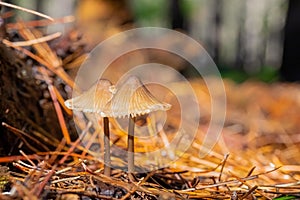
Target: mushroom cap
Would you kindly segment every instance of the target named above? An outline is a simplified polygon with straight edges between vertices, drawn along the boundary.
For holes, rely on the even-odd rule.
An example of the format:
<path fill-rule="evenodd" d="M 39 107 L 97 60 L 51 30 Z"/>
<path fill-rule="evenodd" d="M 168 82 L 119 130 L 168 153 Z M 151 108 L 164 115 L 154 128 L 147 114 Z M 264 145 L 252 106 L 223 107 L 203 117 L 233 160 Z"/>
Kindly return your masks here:
<path fill-rule="evenodd" d="M 150 92 L 140 80 L 137 76 L 130 76 L 125 82 L 120 84 L 120 87 L 117 87 L 118 89 L 117 93 L 113 97 L 110 101 L 109 101 L 104 110 L 105 115 L 109 117 L 130 117 L 128 116 L 135 117 L 141 115 L 147 114 L 154 111 L 162 110 L 164 111 L 170 109 L 171 105 L 160 101 L 151 94 Z"/>
<path fill-rule="evenodd" d="M 100 115 L 104 117 L 103 110 L 104 109 L 106 104 L 111 100 L 115 91 L 115 89 L 112 85 L 110 81 L 105 79 L 101 79 L 89 89 L 78 96 L 75 97 L 71 99 L 65 101 L 65 105 L 70 109 L 78 111 L 87 112 L 97 113 L 102 114 Z"/>

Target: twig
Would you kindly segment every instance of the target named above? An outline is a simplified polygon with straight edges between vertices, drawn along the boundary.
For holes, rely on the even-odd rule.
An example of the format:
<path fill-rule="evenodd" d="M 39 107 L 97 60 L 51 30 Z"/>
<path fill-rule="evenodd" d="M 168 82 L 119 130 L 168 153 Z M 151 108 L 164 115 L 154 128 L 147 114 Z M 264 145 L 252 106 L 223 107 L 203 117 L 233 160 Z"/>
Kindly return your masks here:
<path fill-rule="evenodd" d="M 55 184 L 61 182 L 70 181 L 79 179 L 81 176 L 75 176 L 73 177 L 63 178 L 56 180 L 52 181 L 51 184 Z"/>
<path fill-rule="evenodd" d="M 66 17 L 58 18 L 54 19 L 54 21 L 44 20 L 36 20 L 28 21 L 24 22 L 24 25 L 28 27 L 46 26 L 54 24 L 63 23 L 70 23 L 75 21 L 75 17 L 73 16 L 64 16 Z M 18 24 L 14 23 L 8 23 L 7 25 L 6 23 L 6 28 L 9 29 L 20 29 L 20 26 Z"/>
<path fill-rule="evenodd" d="M 23 135 L 25 136 L 39 145 L 47 151 L 49 151 L 49 148 L 45 145 L 40 142 L 40 141 L 28 134 L 23 131 L 20 130 L 16 128 L 11 126 L 4 122 L 2 122 L 2 126 L 6 127 L 7 128 L 14 133 L 19 135 Z M 27 145 L 27 146 L 36 152 L 38 152 L 38 150 L 30 145 L 26 140 L 21 138 Z"/>
<path fill-rule="evenodd" d="M 20 152 L 32 166 L 36 168 L 37 167 L 33 161 L 21 150 L 20 151 Z"/>
<path fill-rule="evenodd" d="M 218 178 L 219 183 L 221 180 L 221 175 L 222 177 L 224 167 L 227 160 L 229 156 L 229 154 L 227 154 L 224 156 L 224 160 L 222 162 L 220 173 L 219 177 Z"/>
<path fill-rule="evenodd" d="M 1 5 L 12 8 L 20 10 L 26 12 L 42 17 L 47 19 L 53 21 L 53 18 L 49 16 L 33 10 L 22 7 L 16 5 L 3 2 L 0 1 L 0 5 Z"/>
<path fill-rule="evenodd" d="M 252 188 L 244 195 L 245 197 L 243 198 L 245 198 L 256 189 L 258 186 L 251 187 L 246 181 L 230 172 L 228 172 L 242 183 L 248 187 L 248 188 Z M 257 194 L 258 192 L 259 194 L 267 199 L 272 200 L 272 199 L 268 197 L 258 190 L 257 190 Z M 252 189 L 254 190 L 251 190 Z"/>
<path fill-rule="evenodd" d="M 54 90 L 54 87 L 51 82 L 46 72 L 46 69 L 44 68 L 40 68 L 40 72 L 41 72 L 44 78 L 44 79 L 48 85 L 48 89 L 52 100 L 55 108 L 58 119 L 63 135 L 66 140 L 66 143 L 69 144 L 71 143 L 70 135 L 69 134 L 64 118 L 61 108 L 57 100 L 57 98 L 56 94 Z"/>
<path fill-rule="evenodd" d="M 29 46 L 31 45 L 40 43 L 49 41 L 57 38 L 61 36 L 63 34 L 60 32 L 58 32 L 56 33 L 42 37 L 35 39 L 24 41 L 15 42 L 11 42 L 13 45 L 18 47 L 23 46 Z M 9 40 L 3 39 L 3 41 L 7 42 Z"/>
<path fill-rule="evenodd" d="M 14 16 L 16 14 L 11 10 L 9 11 L 7 11 L 3 13 L 0 14 L 2 15 L 0 15 L 2 19 L 6 19 Z M 7 29 L 7 25 L 6 23 L 6 27 Z M 49 21 L 48 19 L 47 21 Z"/>
<path fill-rule="evenodd" d="M 241 200 L 246 198 L 247 197 L 257 189 L 259 187 L 256 185 L 254 186 L 246 193 L 240 198 Z"/>
<path fill-rule="evenodd" d="M 72 115 L 72 111 L 65 106 L 64 101 L 65 101 L 58 90 L 57 89 L 56 87 L 53 87 L 53 89 L 56 95 L 58 101 L 67 114 L 70 116 Z"/>
<path fill-rule="evenodd" d="M 230 181 L 225 181 L 218 183 L 208 185 L 204 186 L 201 186 L 197 187 L 184 190 L 182 191 L 189 191 L 200 190 L 210 188 L 221 186 L 224 186 L 230 184 L 235 184 L 241 182 L 238 180 L 228 180 Z M 241 178 L 241 180 L 252 180 L 258 178 L 258 176 L 256 175 L 252 175 L 254 176 L 250 176 L 246 178 Z"/>
<path fill-rule="evenodd" d="M 126 200 L 128 198 L 138 190 L 141 186 L 143 184 L 152 176 L 153 176 L 154 172 L 155 173 L 154 171 L 149 173 L 148 172 L 147 176 L 140 181 L 136 184 L 133 182 L 132 182 L 135 186 L 131 189 L 133 190 L 127 191 L 129 192 L 120 199 L 122 200 Z"/>
<path fill-rule="evenodd" d="M 274 187 L 279 188 L 284 188 L 293 186 L 300 185 L 300 181 L 297 181 L 293 183 L 289 183 L 279 184 L 274 185 Z"/>
<path fill-rule="evenodd" d="M 59 165 L 63 164 L 68 157 L 71 152 L 73 152 L 76 147 L 86 134 L 88 131 L 88 130 L 92 125 L 92 124 L 90 121 L 87 125 L 87 126 L 82 132 L 78 138 L 72 145 L 67 152 L 67 153 L 58 163 Z"/>
<path fill-rule="evenodd" d="M 63 65 L 64 69 L 73 69 L 78 67 L 87 59 L 88 55 L 86 54 L 87 53 L 83 54 L 79 56 L 72 60 L 72 62 L 67 62 L 68 60 L 66 59 L 71 57 L 66 57 L 63 61 Z"/>
<path fill-rule="evenodd" d="M 55 170 L 57 167 L 57 165 L 54 165 L 43 181 L 38 185 L 38 187 L 34 192 L 33 190 L 33 194 L 39 197 L 41 194 L 43 190 L 47 184 L 48 182 L 55 172 Z"/>
<path fill-rule="evenodd" d="M 253 166 L 247 174 L 246 177 L 248 177 L 252 174 L 256 167 L 255 165 L 254 168 Z M 244 184 L 242 183 L 238 186 L 240 187 Z"/>
<path fill-rule="evenodd" d="M 14 156 L 0 157 L 0 163 L 5 163 L 12 162 L 18 160 L 26 160 L 28 159 L 21 155 L 17 155 L 19 156 Z M 36 154 L 32 154 L 34 155 L 27 155 L 28 158 L 33 159 L 38 159 Z"/>
<path fill-rule="evenodd" d="M 59 143 L 59 141 L 55 138 L 51 138 L 48 136 L 37 131 L 35 131 L 33 130 L 32 132 L 35 138 L 36 138 L 40 141 L 43 141 L 44 144 L 51 145 L 52 147 L 56 147 Z"/>
<path fill-rule="evenodd" d="M 93 142 L 97 141 L 96 140 L 96 138 L 99 134 L 99 133 L 96 129 L 92 134 L 92 135 L 89 140 L 87 144 L 86 143 L 85 148 L 82 152 L 81 156 L 84 157 L 85 157 L 85 156 L 88 152 L 87 150 L 92 146 Z"/>
<path fill-rule="evenodd" d="M 64 137 L 56 147 L 55 152 L 58 152 L 56 153 L 46 152 L 46 155 L 51 155 L 51 156 L 48 161 L 49 165 L 53 164 L 57 158 L 59 154 L 60 155 L 63 155 L 61 154 L 58 153 L 62 153 L 64 152 L 60 152 L 65 148 L 66 142 L 65 140 Z M 63 154 L 64 155 L 67 155 L 65 154 L 67 153 Z"/>

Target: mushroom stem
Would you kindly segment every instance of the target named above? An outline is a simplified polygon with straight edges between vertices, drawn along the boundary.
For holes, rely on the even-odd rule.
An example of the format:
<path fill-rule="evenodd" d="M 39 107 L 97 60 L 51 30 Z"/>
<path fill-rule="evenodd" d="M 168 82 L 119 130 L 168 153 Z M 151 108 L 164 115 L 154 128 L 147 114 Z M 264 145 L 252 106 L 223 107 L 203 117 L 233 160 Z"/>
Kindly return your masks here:
<path fill-rule="evenodd" d="M 134 130 L 135 122 L 136 118 L 131 116 L 129 118 L 128 136 L 128 169 L 129 177 L 131 177 L 133 172 L 135 171 L 134 162 Z"/>
<path fill-rule="evenodd" d="M 103 119 L 104 127 L 104 175 L 109 176 L 111 175 L 111 171 L 110 164 L 111 166 L 110 149 L 110 140 L 109 123 L 109 119 L 108 117 L 104 117 Z"/>

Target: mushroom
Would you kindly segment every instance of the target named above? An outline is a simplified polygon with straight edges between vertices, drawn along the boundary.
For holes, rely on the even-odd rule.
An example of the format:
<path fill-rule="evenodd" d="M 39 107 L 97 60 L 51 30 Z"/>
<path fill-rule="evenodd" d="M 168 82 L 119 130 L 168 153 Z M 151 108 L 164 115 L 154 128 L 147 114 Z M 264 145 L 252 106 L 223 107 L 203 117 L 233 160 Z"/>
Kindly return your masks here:
<path fill-rule="evenodd" d="M 164 103 L 155 98 L 140 80 L 137 76 L 130 76 L 122 83 L 118 84 L 117 89 L 117 93 L 113 97 L 104 110 L 106 116 L 117 118 L 129 117 L 128 136 L 128 150 L 128 168 L 129 178 L 133 178 L 132 174 L 135 170 L 134 163 L 134 134 L 135 120 L 137 116 L 143 115 L 152 112 L 160 110 L 164 111 L 170 109 L 171 105 L 166 103 Z"/>
<path fill-rule="evenodd" d="M 115 91 L 114 87 L 109 80 L 104 79 L 100 79 L 98 82 L 89 89 L 78 96 L 71 99 L 65 101 L 65 105 L 70 109 L 78 111 L 96 113 L 100 114 L 101 117 L 103 117 L 104 137 L 104 175 L 110 176 L 111 172 L 111 168 L 110 167 L 111 163 L 110 154 L 110 141 L 109 122 L 109 118 L 103 113 L 103 109 L 104 109 L 106 104 L 111 100 Z"/>

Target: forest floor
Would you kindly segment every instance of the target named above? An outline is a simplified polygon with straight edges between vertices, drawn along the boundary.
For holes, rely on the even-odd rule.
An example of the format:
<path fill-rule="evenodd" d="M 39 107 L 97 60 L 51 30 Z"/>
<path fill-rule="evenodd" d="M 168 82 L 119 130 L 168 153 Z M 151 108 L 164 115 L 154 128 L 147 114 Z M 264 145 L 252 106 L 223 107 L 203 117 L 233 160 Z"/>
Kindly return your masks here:
<path fill-rule="evenodd" d="M 95 154 L 85 149 L 93 144 L 85 146 L 78 140 L 68 145 L 63 141 L 55 141 L 57 147 L 56 151 L 38 152 L 28 155 L 23 152 L 21 156 L 10 156 L 0 158 L 2 162 L 13 162 L 14 166 L 9 169 L 1 167 L 2 189 L 7 192 L 2 193 L 3 198 L 9 199 L 7 194 L 14 196 L 25 196 L 29 199 L 79 199 L 85 197 L 84 199 L 193 199 L 257 199 L 297 199 L 300 192 L 299 182 L 300 174 L 299 146 L 300 141 L 299 128 L 300 120 L 299 115 L 300 107 L 299 100 L 300 94 L 299 85 L 295 84 L 277 83 L 269 84 L 249 81 L 239 85 L 225 79 L 227 99 L 227 114 L 225 124 L 221 136 L 212 151 L 203 158 L 199 157 L 199 152 L 203 138 L 203 133 L 207 128 L 208 123 L 205 119 L 200 125 L 198 134 L 188 150 L 182 154 L 180 158 L 174 162 L 169 163 L 167 167 L 147 172 L 135 174 L 137 182 L 131 182 L 126 171 L 126 164 L 117 158 L 113 159 L 114 167 L 111 178 L 102 174 L 103 165 Z M 193 87 L 203 90 L 200 107 L 204 110 L 209 108 L 209 94 L 205 92 L 205 84 L 201 81 L 194 81 Z M 124 140 L 124 133 L 113 126 L 112 133 L 117 145 L 126 148 Z M 142 145 L 157 148 L 155 145 L 141 142 L 138 146 Z M 209 117 L 209 112 L 203 112 L 204 118 Z M 97 137 L 92 134 L 87 138 Z"/>

